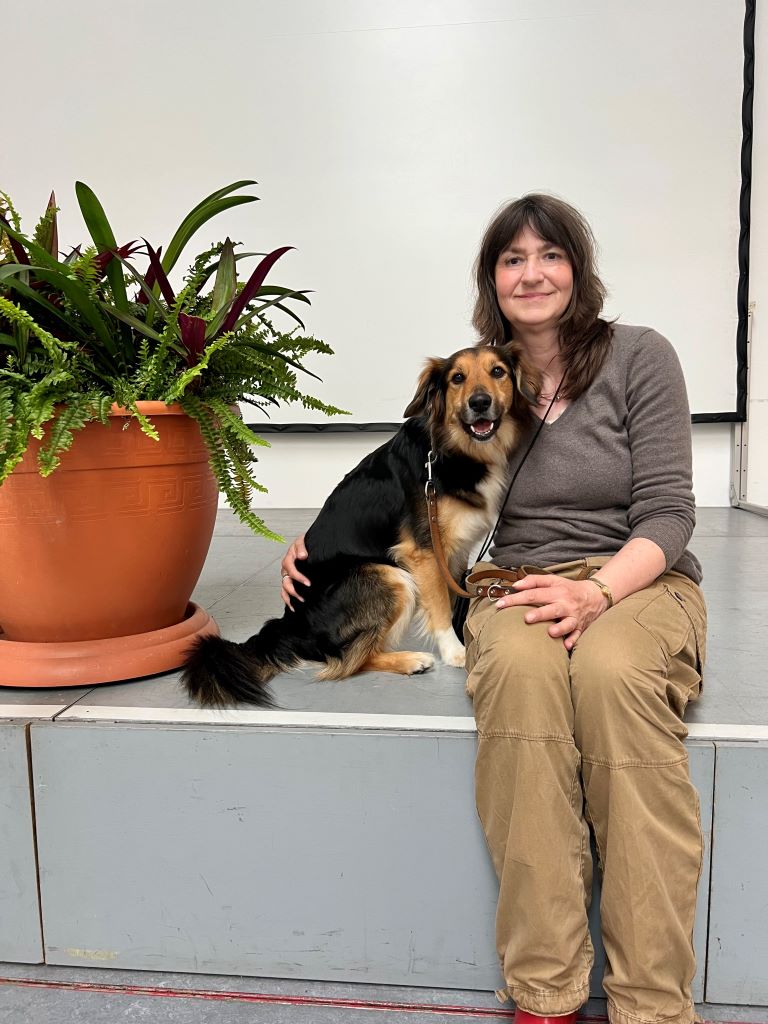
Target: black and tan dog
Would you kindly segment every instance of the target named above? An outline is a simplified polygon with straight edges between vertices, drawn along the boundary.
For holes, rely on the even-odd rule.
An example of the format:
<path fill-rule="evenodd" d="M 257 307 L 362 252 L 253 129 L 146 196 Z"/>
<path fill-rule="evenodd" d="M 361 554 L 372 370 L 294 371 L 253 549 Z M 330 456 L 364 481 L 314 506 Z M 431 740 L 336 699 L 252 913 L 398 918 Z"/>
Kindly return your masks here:
<path fill-rule="evenodd" d="M 269 707 L 273 702 L 266 685 L 276 674 L 305 660 L 326 662 L 321 679 L 340 679 L 368 669 L 412 675 L 429 670 L 435 662 L 430 653 L 393 650 L 416 610 L 445 663 L 463 666 L 465 653 L 451 626 L 451 597 L 434 557 L 425 505 L 426 462 L 430 449 L 437 455 L 432 469 L 440 504 L 440 527 L 446 560 L 456 578 L 465 570 L 470 552 L 495 521 L 507 477 L 508 458 L 529 418 L 538 383 L 535 372 L 522 364 L 515 346 L 466 348 L 445 359 L 429 359 L 405 415 L 407 420 L 392 439 L 366 457 L 332 492 L 306 536 L 307 560 L 301 566 L 312 587 L 296 586 L 304 601 L 278 619 L 269 620 L 258 633 L 240 645 L 214 636 L 197 640 L 187 660 L 183 680 L 192 698 L 204 705 L 222 706 L 240 701 Z"/>

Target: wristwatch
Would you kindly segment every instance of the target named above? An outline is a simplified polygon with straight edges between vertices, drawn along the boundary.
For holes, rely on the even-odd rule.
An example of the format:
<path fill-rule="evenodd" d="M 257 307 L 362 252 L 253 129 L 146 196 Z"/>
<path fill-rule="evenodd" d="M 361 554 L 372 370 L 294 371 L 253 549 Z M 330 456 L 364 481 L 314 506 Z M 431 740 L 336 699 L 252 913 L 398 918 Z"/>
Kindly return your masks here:
<path fill-rule="evenodd" d="M 588 581 L 594 583 L 600 590 L 605 597 L 608 603 L 608 608 L 612 607 L 614 603 L 613 595 L 608 585 L 593 575 L 588 577 Z"/>

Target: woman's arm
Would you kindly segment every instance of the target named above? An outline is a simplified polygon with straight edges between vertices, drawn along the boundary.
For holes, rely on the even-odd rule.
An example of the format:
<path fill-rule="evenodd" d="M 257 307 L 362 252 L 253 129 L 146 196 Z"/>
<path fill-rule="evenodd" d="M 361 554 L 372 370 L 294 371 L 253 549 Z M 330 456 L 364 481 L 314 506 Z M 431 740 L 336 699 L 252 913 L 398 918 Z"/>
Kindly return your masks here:
<path fill-rule="evenodd" d="M 527 623 L 554 620 L 548 631 L 553 638 L 562 637 L 566 649 L 571 650 L 585 629 L 609 607 L 606 595 L 591 581 L 573 581 L 553 575 L 530 575 L 513 585 L 518 593 L 500 599 L 495 605 L 500 608 L 522 605 L 536 605 L 524 618 Z M 636 538 L 628 541 L 595 575 L 610 589 L 614 604 L 649 585 L 666 570 L 665 554 L 657 544 L 644 538 Z"/>

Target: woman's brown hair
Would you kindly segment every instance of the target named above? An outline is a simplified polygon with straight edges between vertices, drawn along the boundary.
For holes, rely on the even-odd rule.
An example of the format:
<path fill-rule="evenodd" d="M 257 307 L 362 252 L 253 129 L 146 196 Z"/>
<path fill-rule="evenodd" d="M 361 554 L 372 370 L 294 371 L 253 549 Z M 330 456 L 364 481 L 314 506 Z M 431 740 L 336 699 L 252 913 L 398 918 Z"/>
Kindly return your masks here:
<path fill-rule="evenodd" d="M 503 344 L 515 337 L 512 328 L 500 310 L 495 289 L 495 268 L 500 255 L 526 227 L 542 239 L 564 250 L 571 265 L 573 276 L 573 291 L 570 303 L 560 319 L 560 339 L 567 378 L 561 393 L 573 400 L 588 388 L 602 365 L 608 351 L 612 335 L 612 324 L 599 317 L 607 292 L 597 273 L 597 247 L 591 228 L 581 213 L 564 201 L 542 193 L 530 193 L 505 205 L 495 216 L 486 230 L 475 265 L 477 293 L 472 322 L 479 334 L 479 344 Z"/>

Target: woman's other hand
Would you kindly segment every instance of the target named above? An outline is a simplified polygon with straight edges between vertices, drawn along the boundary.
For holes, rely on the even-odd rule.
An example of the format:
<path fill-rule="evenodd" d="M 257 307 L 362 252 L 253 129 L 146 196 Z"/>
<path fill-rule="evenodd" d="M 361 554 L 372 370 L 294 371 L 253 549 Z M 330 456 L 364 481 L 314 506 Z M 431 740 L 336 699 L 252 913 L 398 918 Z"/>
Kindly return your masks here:
<path fill-rule="evenodd" d="M 529 575 L 514 584 L 515 594 L 503 597 L 496 602 L 496 608 L 502 608 L 527 605 L 535 606 L 525 615 L 525 621 L 529 624 L 546 621 L 553 621 L 547 632 L 554 638 L 562 637 L 567 650 L 571 651 L 581 635 L 608 607 L 608 600 L 598 587 L 588 580 L 580 581 L 568 580 L 553 574 L 540 575 Z"/>
<path fill-rule="evenodd" d="M 298 581 L 306 586 L 311 585 L 309 580 L 297 569 L 296 561 L 304 560 L 308 557 L 304 541 L 306 535 L 300 535 L 290 546 L 281 563 L 281 574 L 282 578 L 281 595 L 282 600 L 290 610 L 294 610 L 292 602 L 295 599 L 303 603 L 304 599 L 296 591 L 294 584 Z"/>

